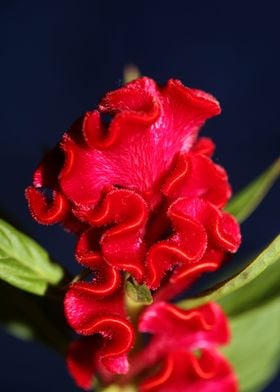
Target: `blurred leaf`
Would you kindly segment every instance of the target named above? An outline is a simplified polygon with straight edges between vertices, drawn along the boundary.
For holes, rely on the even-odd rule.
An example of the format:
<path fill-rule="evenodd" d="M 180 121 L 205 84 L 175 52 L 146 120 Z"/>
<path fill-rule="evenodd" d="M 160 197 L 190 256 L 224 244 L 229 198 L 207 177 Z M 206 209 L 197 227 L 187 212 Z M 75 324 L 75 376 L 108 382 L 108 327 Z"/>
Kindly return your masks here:
<path fill-rule="evenodd" d="M 129 65 L 128 65 L 124 68 L 123 77 L 123 83 L 125 84 L 130 82 L 140 77 L 141 75 L 140 71 L 139 70 L 135 65 L 131 64 Z"/>
<path fill-rule="evenodd" d="M 226 211 L 230 213 L 235 216 L 239 223 L 241 223 L 247 219 L 258 206 L 264 198 L 274 183 L 280 175 L 280 159 L 278 159 L 266 170 L 257 178 L 232 198 L 226 207 Z"/>
<path fill-rule="evenodd" d="M 130 280 L 126 281 L 126 292 L 129 297 L 134 301 L 140 304 L 147 305 L 152 304 L 153 300 L 151 293 L 147 286 L 145 284 L 141 285 L 139 285 L 135 282 L 131 282 Z"/>
<path fill-rule="evenodd" d="M 280 361 L 280 341 L 279 337 L 280 325 L 280 296 L 260 306 L 230 318 L 230 322 L 232 333 L 232 340 L 230 345 L 222 350 L 232 364 L 238 376 L 241 392 L 256 392 L 261 391 L 270 380 L 276 372 Z"/>
<path fill-rule="evenodd" d="M 280 234 L 274 240 L 261 254 L 241 271 L 229 279 L 225 280 L 221 282 L 209 289 L 203 292 L 199 295 L 195 297 L 189 298 L 179 302 L 176 305 L 182 308 L 187 309 L 195 307 L 207 302 L 211 301 L 215 301 L 237 290 L 246 285 L 253 280 L 263 272 L 266 268 L 274 263 L 279 260 L 280 250 Z"/>
<path fill-rule="evenodd" d="M 136 386 L 130 385 L 122 385 L 112 384 L 102 389 L 102 392 L 137 392 Z"/>
<path fill-rule="evenodd" d="M 268 301 L 280 294 L 280 253 L 276 262 L 263 271 L 258 277 L 247 284 L 238 290 L 233 292 L 232 293 L 221 298 L 219 302 L 228 315 L 234 315 L 263 304 L 263 303 Z"/>
<path fill-rule="evenodd" d="M 39 297 L 22 291 L 4 282 L 0 282 L 0 325 L 10 334 L 20 339 L 29 341 L 34 340 L 39 341 L 51 347 L 57 351 L 64 353 L 69 342 L 68 329 L 63 314 L 63 306 L 62 297 L 60 302 L 56 301 L 52 301 L 45 297 Z"/>
<path fill-rule="evenodd" d="M 30 341 L 34 339 L 34 334 L 30 326 L 21 321 L 10 321 L 5 324 L 4 329 L 11 335 L 21 340 L 28 341 Z"/>
<path fill-rule="evenodd" d="M 279 337 L 280 325 L 280 253 L 277 261 L 266 269 L 255 279 L 238 290 L 220 299 L 219 302 L 230 317 L 230 323 L 233 335 L 231 344 L 225 351 L 236 370 L 241 383 L 241 391 L 248 392 L 255 392 L 263 390 L 263 388 L 272 378 L 276 372 L 280 362 L 280 341 Z"/>
<path fill-rule="evenodd" d="M 14 286 L 26 291 L 39 295 L 44 295 L 47 289 L 49 284 L 57 284 L 63 277 L 63 270 L 59 265 L 52 262 L 44 249 L 32 239 L 15 228 L 6 222 L 0 219 L 0 278 Z"/>

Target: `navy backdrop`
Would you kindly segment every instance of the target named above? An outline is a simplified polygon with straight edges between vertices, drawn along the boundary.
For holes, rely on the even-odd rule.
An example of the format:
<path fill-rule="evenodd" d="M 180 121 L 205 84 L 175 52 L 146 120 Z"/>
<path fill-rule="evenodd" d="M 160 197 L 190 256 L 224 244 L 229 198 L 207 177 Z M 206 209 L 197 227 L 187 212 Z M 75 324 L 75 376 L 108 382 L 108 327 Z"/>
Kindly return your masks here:
<path fill-rule="evenodd" d="M 3 215 L 40 241 L 55 257 L 72 267 L 74 241 L 59 228 L 42 227 L 33 222 L 27 210 L 23 192 L 26 185 L 30 183 L 33 169 L 45 150 L 54 145 L 71 122 L 83 112 L 93 107 L 104 92 L 120 85 L 123 67 L 132 62 L 139 66 L 143 74 L 164 82 L 170 77 L 177 77 L 186 84 L 209 91 L 221 101 L 223 115 L 210 121 L 205 128 L 205 133 L 213 137 L 217 144 L 216 160 L 228 169 L 234 190 L 238 190 L 274 160 L 279 152 L 279 108 L 280 68 L 279 45 L 280 32 L 277 1 L 176 1 L 70 1 L 2 0 L 0 8 L 1 72 L 1 146 L 0 163 L 1 177 L 0 210 Z M 66 372 L 63 359 L 44 347 L 21 342 L 1 332 L 0 337 L 0 390 L 5 392 L 22 390 L 46 392 L 50 390 L 77 391 Z M 242 252 L 247 252 L 268 242 L 279 231 L 279 183 L 255 214 L 243 227 L 245 243 Z M 265 391 L 279 391 L 280 385 L 279 378 L 269 387 Z"/>

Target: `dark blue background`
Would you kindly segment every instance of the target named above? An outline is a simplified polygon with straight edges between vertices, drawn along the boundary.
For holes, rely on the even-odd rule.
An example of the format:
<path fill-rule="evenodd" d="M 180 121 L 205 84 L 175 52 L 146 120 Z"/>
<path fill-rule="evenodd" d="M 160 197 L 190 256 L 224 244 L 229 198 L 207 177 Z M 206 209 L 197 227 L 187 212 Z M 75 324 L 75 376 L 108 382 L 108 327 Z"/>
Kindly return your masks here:
<path fill-rule="evenodd" d="M 178 77 L 186 84 L 212 92 L 221 102 L 224 114 L 208 123 L 204 132 L 214 137 L 217 144 L 216 159 L 227 168 L 235 191 L 246 184 L 274 160 L 279 152 L 279 108 L 280 68 L 279 45 L 280 34 L 278 2 L 238 1 L 125 1 L 27 1 L 7 0 L 1 2 L 0 29 L 1 51 L 1 149 L 0 162 L 1 178 L 0 209 L 3 214 L 41 242 L 58 259 L 72 265 L 73 240 L 58 227 L 44 228 L 33 222 L 27 210 L 23 192 L 31 180 L 32 171 L 42 156 L 42 151 L 54 145 L 71 122 L 83 112 L 93 107 L 104 92 L 120 85 L 123 67 L 132 62 L 138 65 L 144 74 L 164 83 L 169 77 Z M 0 389 L 6 392 L 19 390 L 38 391 L 76 391 L 66 372 L 63 360 L 46 348 L 17 341 L 2 332 L 0 336 Z M 256 213 L 243 227 L 245 243 L 243 253 L 258 248 L 274 237 L 279 229 L 278 184 Z M 267 391 L 279 391 L 280 383 L 276 381 Z"/>

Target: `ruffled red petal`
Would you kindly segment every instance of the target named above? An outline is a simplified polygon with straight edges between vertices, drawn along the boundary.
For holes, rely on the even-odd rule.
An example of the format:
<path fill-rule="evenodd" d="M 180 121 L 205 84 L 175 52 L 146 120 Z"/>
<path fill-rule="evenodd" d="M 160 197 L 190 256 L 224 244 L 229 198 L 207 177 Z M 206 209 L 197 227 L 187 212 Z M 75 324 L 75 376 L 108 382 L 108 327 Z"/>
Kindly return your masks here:
<path fill-rule="evenodd" d="M 119 290 L 111 295 L 103 295 L 96 290 L 96 286 L 94 283 L 84 282 L 77 282 L 72 284 L 66 294 L 64 303 L 65 307 L 65 314 L 68 322 L 74 330 L 80 334 L 87 335 L 94 334 L 90 331 L 94 329 L 95 321 L 103 316 L 109 318 L 110 316 L 125 317 L 123 301 L 123 291 Z"/>
<path fill-rule="evenodd" d="M 164 302 L 160 302 L 152 305 L 141 315 L 138 327 L 139 331 L 152 334 L 152 337 L 147 346 L 131 358 L 131 367 L 128 376 L 128 380 L 133 379 L 137 374 L 141 373 L 144 369 L 148 369 L 154 366 L 171 352 L 180 350 L 189 351 L 201 348 L 206 348 L 228 343 L 230 335 L 227 319 L 221 308 L 218 304 L 212 303 L 190 310 L 182 310 L 171 304 Z"/>
<path fill-rule="evenodd" d="M 47 225 L 57 223 L 65 219 L 69 211 L 69 205 L 67 199 L 60 193 L 55 190 L 52 194 L 52 199 L 48 200 L 40 191 L 30 186 L 26 189 L 25 194 L 28 201 L 29 208 L 34 219 L 39 223 Z"/>
<path fill-rule="evenodd" d="M 166 271 L 174 269 L 175 266 L 198 262 L 202 259 L 207 250 L 216 249 L 222 252 L 228 252 L 232 253 L 236 252 L 241 242 L 241 238 L 239 226 L 235 219 L 227 213 L 222 211 L 204 199 L 200 198 L 179 198 L 169 207 L 168 216 L 172 222 L 175 233 L 167 240 L 159 242 L 150 249 L 147 259 L 147 277 L 146 282 L 148 286 L 154 289 L 158 287 Z"/>
<path fill-rule="evenodd" d="M 192 152 L 204 155 L 210 158 L 213 154 L 215 150 L 215 144 L 212 139 L 211 139 L 207 137 L 200 137 L 193 146 L 191 150 L 191 152 Z"/>
<path fill-rule="evenodd" d="M 117 269 L 126 271 L 133 275 L 139 281 L 143 280 L 144 272 L 145 244 L 143 241 L 144 231 L 148 215 L 148 208 L 146 203 L 140 195 L 132 191 L 120 189 L 122 190 L 114 190 L 108 193 L 100 206 L 91 211 L 83 212 L 83 218 L 94 227 L 110 226 L 101 237 L 99 242 L 103 256 L 110 265 Z M 86 246 L 93 245 L 93 241 Z"/>
<path fill-rule="evenodd" d="M 226 359 L 216 351 L 212 349 L 202 349 L 200 358 L 190 352 L 180 351 L 173 352 L 168 355 L 155 375 L 151 376 L 142 383 L 140 387 L 140 392 L 176 392 L 180 391 L 197 392 L 237 392 L 238 388 L 237 381 L 230 365 Z"/>
<path fill-rule="evenodd" d="M 84 266 L 92 271 L 94 275 L 92 282 L 78 282 L 92 294 L 104 296 L 105 295 L 110 295 L 120 287 L 121 283 L 121 279 L 120 272 L 115 269 L 104 260 L 100 251 L 92 249 L 97 249 L 100 235 L 93 229 L 89 229 L 83 233 L 80 237 L 76 247 L 76 258 Z"/>
<path fill-rule="evenodd" d="M 86 291 L 93 295 L 100 296 L 107 296 L 113 294 L 120 287 L 121 283 L 121 278 L 119 272 L 114 269 L 105 262 L 100 256 L 100 261 L 104 262 L 97 264 L 97 259 L 95 259 L 96 264 L 93 270 L 94 277 L 92 282 L 79 282 L 80 286 Z"/>
<path fill-rule="evenodd" d="M 209 95 L 183 86 L 179 81 L 171 80 L 163 87 L 158 87 L 151 79 L 142 78 L 106 95 L 99 108 L 104 112 L 114 115 L 108 128 L 102 124 L 96 111 L 86 115 L 81 131 L 88 144 L 87 148 L 76 141 L 69 134 L 65 136 L 62 145 L 67 159 L 63 170 L 60 175 L 60 183 L 64 192 L 75 204 L 91 207 L 95 206 L 99 199 L 103 190 L 110 186 L 115 185 L 138 191 L 153 205 L 160 199 L 160 183 L 168 171 L 177 153 L 181 151 L 188 151 L 192 145 L 199 129 L 206 119 L 220 112 L 220 107 L 216 100 Z"/>
<path fill-rule="evenodd" d="M 187 154 L 181 154 L 176 161 L 176 167 L 166 181 L 162 189 L 163 193 L 167 196 L 173 199 L 184 196 L 189 198 L 196 197 L 202 197 L 215 205 L 219 208 L 223 207 L 231 196 L 231 190 L 225 170 L 221 166 L 214 164 L 212 160 L 201 154 L 189 153 Z"/>
<path fill-rule="evenodd" d="M 161 280 L 166 272 L 171 270 L 179 264 L 185 264 L 195 262 L 201 259 L 207 247 L 207 234 L 203 227 L 203 226 L 191 219 L 184 218 L 184 225 L 179 235 L 175 235 L 168 240 L 159 242 L 150 248 L 147 258 L 147 277 L 145 281 L 149 288 L 156 289 L 160 284 Z"/>
<path fill-rule="evenodd" d="M 123 292 L 120 290 L 112 295 L 102 297 L 95 289 L 91 290 L 90 284 L 83 282 L 79 282 L 72 285 L 66 295 L 65 300 L 65 315 L 70 326 L 80 334 L 85 335 L 92 335 L 97 334 L 102 337 L 102 346 L 98 351 L 98 358 L 109 372 L 121 374 L 128 372 L 128 362 L 127 355 L 134 343 L 135 338 L 133 328 L 130 322 L 124 317 Z"/>
<path fill-rule="evenodd" d="M 99 242 L 102 234 L 103 233 L 99 231 L 90 227 L 80 234 L 76 245 L 75 254 L 77 261 L 86 267 L 90 269 L 94 269 L 98 265 L 100 264 L 100 258 L 102 258 L 100 250 L 100 246 Z"/>
<path fill-rule="evenodd" d="M 36 169 L 33 175 L 33 183 L 34 187 L 39 188 L 43 187 L 52 188 L 57 187 L 59 174 L 63 166 L 64 162 L 64 156 L 62 150 L 57 146 L 46 154 Z"/>
<path fill-rule="evenodd" d="M 165 282 L 155 294 L 154 299 L 155 302 L 160 301 L 167 301 L 184 292 L 188 288 L 203 274 L 207 272 L 211 272 L 215 271 L 219 268 L 225 257 L 225 252 L 215 249 L 207 249 L 203 257 L 198 263 L 182 265 L 176 268 L 169 278 L 167 282 Z"/>
<path fill-rule="evenodd" d="M 33 177 L 33 186 L 28 187 L 25 192 L 26 197 L 28 202 L 29 208 L 33 217 L 38 223 L 47 224 L 53 224 L 61 221 L 66 218 L 69 211 L 69 204 L 66 198 L 59 190 L 58 183 L 58 176 L 63 164 L 63 155 L 57 146 L 56 148 L 47 153 L 46 155 L 35 171 Z M 51 198 L 47 198 L 44 194 L 44 189 L 50 189 L 52 194 Z"/>
<path fill-rule="evenodd" d="M 90 338 L 84 338 L 73 341 L 70 345 L 66 357 L 66 361 L 68 370 L 77 385 L 78 386 L 86 390 L 91 390 L 93 385 L 93 378 L 95 375 L 98 365 L 98 361 L 97 354 L 100 348 L 102 341 L 99 336 L 95 336 Z"/>
<path fill-rule="evenodd" d="M 25 193 L 31 213 L 35 220 L 39 223 L 48 225 L 49 224 L 61 223 L 64 227 L 67 230 L 78 234 L 85 230 L 85 225 L 74 216 L 71 211 L 71 204 L 63 194 L 60 189 L 58 181 L 59 174 L 64 164 L 64 155 L 62 150 L 58 146 L 47 153 L 35 171 L 33 177 L 33 186 L 27 188 Z M 51 192 L 51 197 L 46 196 L 47 191 Z"/>
<path fill-rule="evenodd" d="M 227 213 L 218 209 L 212 204 L 203 199 L 199 198 L 190 199 L 188 198 L 180 198 L 170 206 L 169 215 L 171 217 L 179 215 L 187 216 L 197 221 L 204 226 L 207 231 L 209 242 L 222 250 L 233 253 L 237 251 L 241 240 L 240 229 L 238 224 L 234 217 Z M 176 230 L 180 229 L 178 226 Z"/>
<path fill-rule="evenodd" d="M 194 349 L 198 347 L 203 347 L 215 344 L 225 344 L 229 341 L 230 335 L 226 317 L 218 304 L 214 303 L 210 303 L 194 309 L 188 310 L 183 310 L 171 304 L 164 302 L 159 302 L 148 308 L 141 317 L 139 324 L 139 331 L 151 333 L 159 338 L 163 346 L 159 349 L 167 352 L 176 348 L 185 347 L 189 349 Z"/>

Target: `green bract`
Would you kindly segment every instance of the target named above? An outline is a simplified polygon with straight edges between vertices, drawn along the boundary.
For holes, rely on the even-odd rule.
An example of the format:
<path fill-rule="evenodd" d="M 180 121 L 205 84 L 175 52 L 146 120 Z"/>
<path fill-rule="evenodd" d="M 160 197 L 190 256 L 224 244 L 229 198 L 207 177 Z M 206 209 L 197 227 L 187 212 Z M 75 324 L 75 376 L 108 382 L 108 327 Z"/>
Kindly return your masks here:
<path fill-rule="evenodd" d="M 126 284 L 126 292 L 129 297 L 135 302 L 140 304 L 147 305 L 151 304 L 153 301 L 152 295 L 150 291 L 146 285 L 145 284 L 141 285 L 140 285 L 135 282 L 127 281 Z"/>

